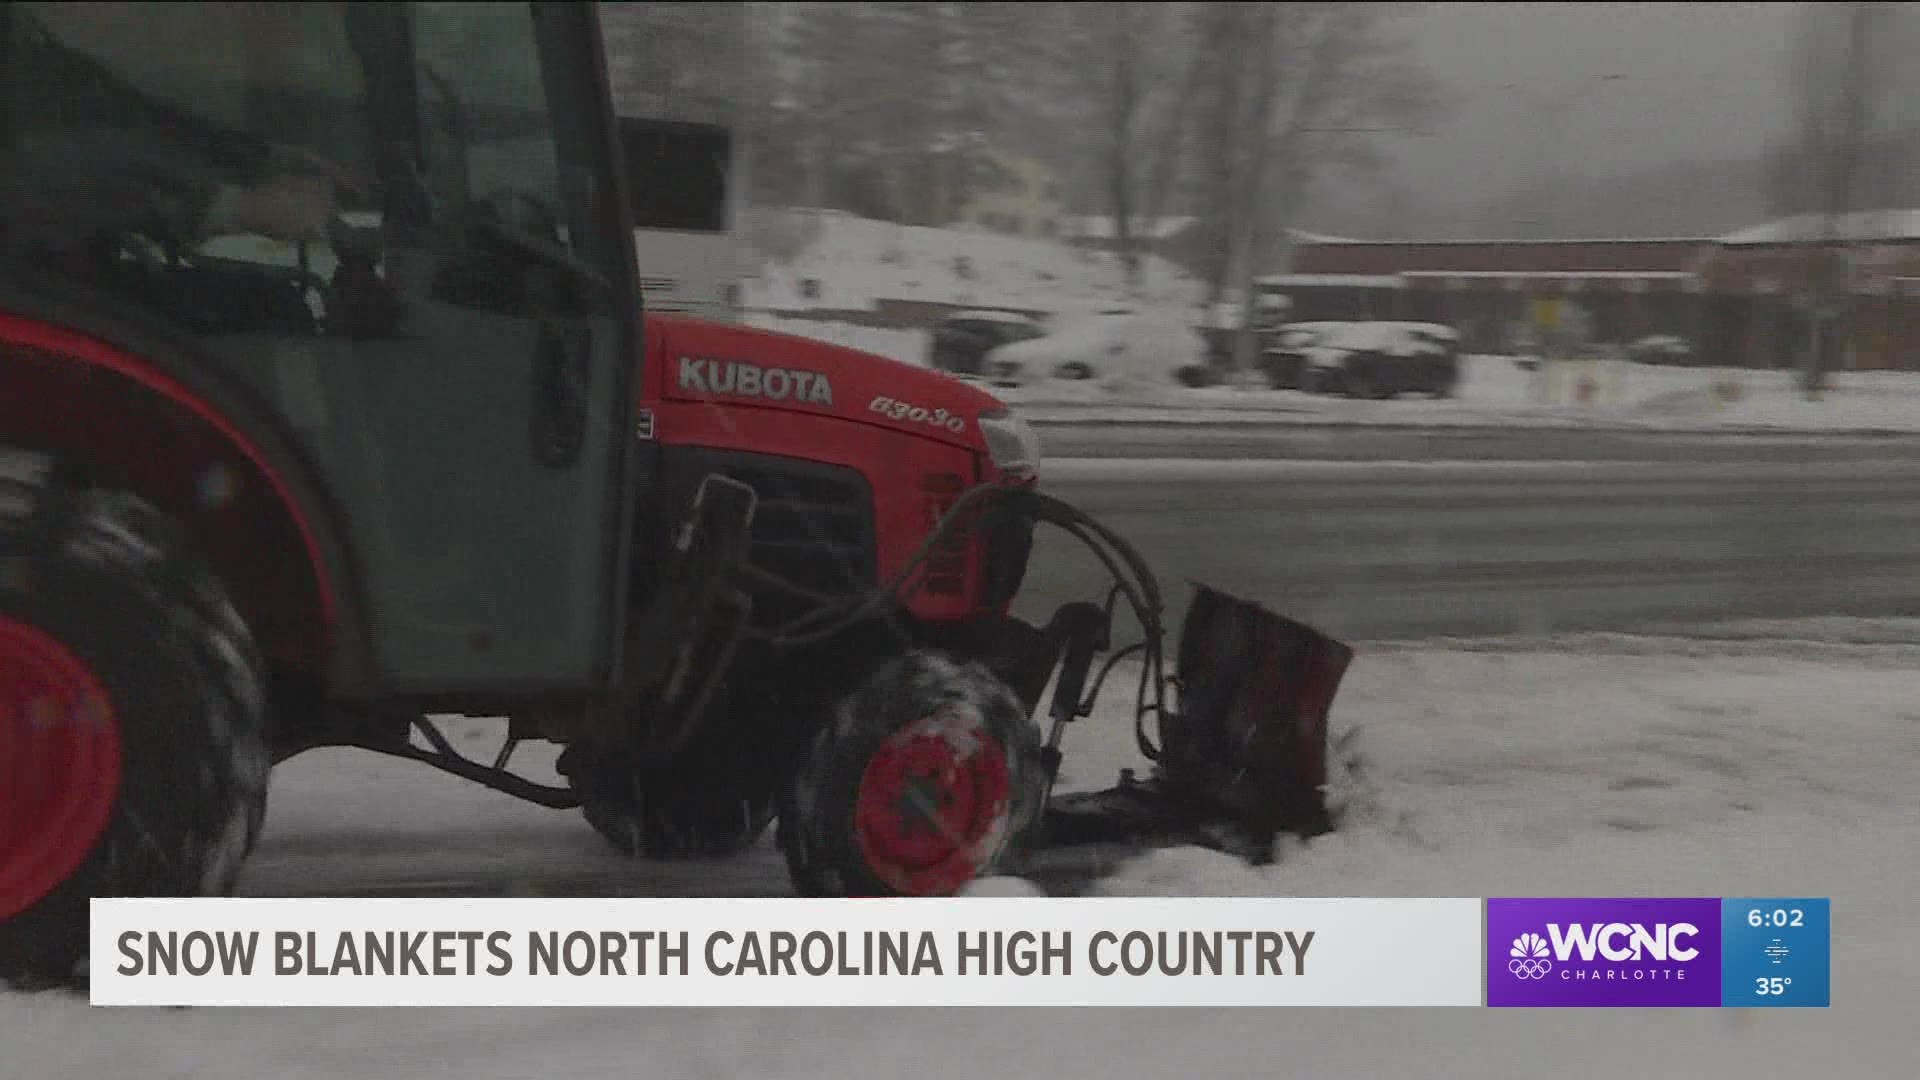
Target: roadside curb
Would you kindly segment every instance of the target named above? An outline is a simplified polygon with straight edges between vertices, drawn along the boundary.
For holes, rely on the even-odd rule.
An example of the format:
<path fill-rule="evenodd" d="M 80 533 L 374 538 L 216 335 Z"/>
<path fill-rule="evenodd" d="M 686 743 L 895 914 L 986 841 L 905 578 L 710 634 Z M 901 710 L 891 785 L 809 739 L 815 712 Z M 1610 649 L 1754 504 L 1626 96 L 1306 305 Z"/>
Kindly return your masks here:
<path fill-rule="evenodd" d="M 1061 417 L 1022 412 L 1031 425 L 1040 429 L 1159 429 L 1321 433 L 1343 432 L 1435 436 L 1483 437 L 1529 431 L 1651 436 L 1799 438 L 1880 440 L 1920 439 L 1920 430 L 1873 428 L 1796 428 L 1753 425 L 1698 427 L 1676 427 L 1659 424 L 1601 424 L 1520 418 L 1508 423 L 1435 424 L 1414 422 L 1398 423 L 1304 420 L 1292 414 L 1275 414 L 1260 418 L 1107 417 Z"/>

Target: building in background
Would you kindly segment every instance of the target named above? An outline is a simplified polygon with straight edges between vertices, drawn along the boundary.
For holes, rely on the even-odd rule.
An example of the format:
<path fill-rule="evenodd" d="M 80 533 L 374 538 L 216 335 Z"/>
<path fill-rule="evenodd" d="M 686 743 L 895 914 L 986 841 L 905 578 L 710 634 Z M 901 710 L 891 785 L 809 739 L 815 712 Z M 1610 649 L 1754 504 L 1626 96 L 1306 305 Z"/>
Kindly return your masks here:
<path fill-rule="evenodd" d="M 1039 160 L 986 144 L 977 151 L 971 164 L 971 183 L 953 218 L 955 224 L 971 225 L 1001 234 L 1036 239 L 1050 239 L 1059 236 L 1063 217 L 1063 184 L 1057 172 Z"/>
<path fill-rule="evenodd" d="M 1552 327 L 1561 312 L 1579 312 L 1586 345 L 1625 347 L 1646 338 L 1677 337 L 1690 345 L 1691 363 L 1781 369 L 1793 366 L 1809 340 L 1806 285 L 1809 269 L 1825 243 L 1817 218 L 1788 218 L 1720 237 L 1567 241 L 1460 241 L 1430 242 L 1306 240 L 1295 243 L 1288 272 L 1262 278 L 1261 292 L 1287 296 L 1295 321 L 1381 319 L 1443 322 L 1460 330 L 1466 349 L 1489 352 L 1530 351 L 1542 326 Z M 1850 266 L 1848 336 L 1842 368 L 1920 370 L 1920 211 L 1883 211 L 1848 215 L 1834 240 Z"/>
<path fill-rule="evenodd" d="M 1705 292 L 1738 316 L 1729 326 L 1731 352 L 1748 358 L 1748 366 L 1790 367 L 1810 341 L 1807 298 L 1811 276 L 1820 252 L 1837 251 L 1846 266 L 1846 297 L 1839 369 L 1920 371 L 1920 209 L 1856 212 L 1835 219 L 1830 241 L 1822 215 L 1796 215 L 1723 237 L 1709 270 Z"/>
<path fill-rule="evenodd" d="M 1655 335 L 1671 335 L 1697 342 L 1708 333 L 1699 299 L 1703 272 L 1716 244 L 1710 238 L 1587 241 L 1469 241 L 1413 242 L 1308 240 L 1294 245 L 1292 273 L 1262 278 L 1261 291 L 1287 294 L 1294 321 L 1347 320 L 1407 320 L 1440 322 L 1459 329 L 1465 349 L 1483 352 L 1527 352 L 1536 344 L 1525 336 L 1547 308 L 1541 301 L 1570 300 L 1586 315 L 1594 341 L 1624 343 Z"/>

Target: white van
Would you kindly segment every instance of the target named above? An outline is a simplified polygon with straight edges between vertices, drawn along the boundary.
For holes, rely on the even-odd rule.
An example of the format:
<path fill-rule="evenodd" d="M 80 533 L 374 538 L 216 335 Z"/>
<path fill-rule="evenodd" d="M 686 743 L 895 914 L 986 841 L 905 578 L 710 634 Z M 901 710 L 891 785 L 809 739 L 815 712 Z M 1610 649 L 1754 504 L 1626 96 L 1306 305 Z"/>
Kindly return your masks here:
<path fill-rule="evenodd" d="M 647 311 L 684 313 L 714 321 L 735 322 L 741 320 L 740 293 L 746 255 L 736 233 L 729 187 L 733 171 L 733 140 L 730 130 L 720 125 L 625 116 L 618 121 L 627 166 L 642 305 Z"/>

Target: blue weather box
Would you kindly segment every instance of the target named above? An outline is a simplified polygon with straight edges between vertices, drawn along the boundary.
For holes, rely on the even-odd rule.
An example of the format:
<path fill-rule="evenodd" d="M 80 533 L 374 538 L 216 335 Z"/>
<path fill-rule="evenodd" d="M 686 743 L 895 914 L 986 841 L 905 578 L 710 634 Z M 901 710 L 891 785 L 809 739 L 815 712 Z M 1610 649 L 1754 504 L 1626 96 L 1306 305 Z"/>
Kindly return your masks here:
<path fill-rule="evenodd" d="M 1829 1007 L 1830 999 L 1831 915 L 1829 898 L 1722 898 L 1722 1007 Z"/>

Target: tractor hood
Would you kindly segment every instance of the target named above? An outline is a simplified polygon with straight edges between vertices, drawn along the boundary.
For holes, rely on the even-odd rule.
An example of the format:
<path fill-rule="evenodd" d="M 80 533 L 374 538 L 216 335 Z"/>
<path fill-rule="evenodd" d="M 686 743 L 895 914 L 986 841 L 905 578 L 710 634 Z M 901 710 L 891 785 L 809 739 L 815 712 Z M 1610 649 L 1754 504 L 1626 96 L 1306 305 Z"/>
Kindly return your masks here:
<path fill-rule="evenodd" d="M 988 437 L 979 424 L 983 415 L 1006 414 L 1007 406 L 992 395 L 945 374 L 847 347 L 781 332 L 650 312 L 645 318 L 648 366 L 656 374 L 649 381 L 666 400 L 709 402 L 724 407 L 764 408 L 831 416 L 848 421 L 876 425 L 982 452 L 989 452 Z"/>

